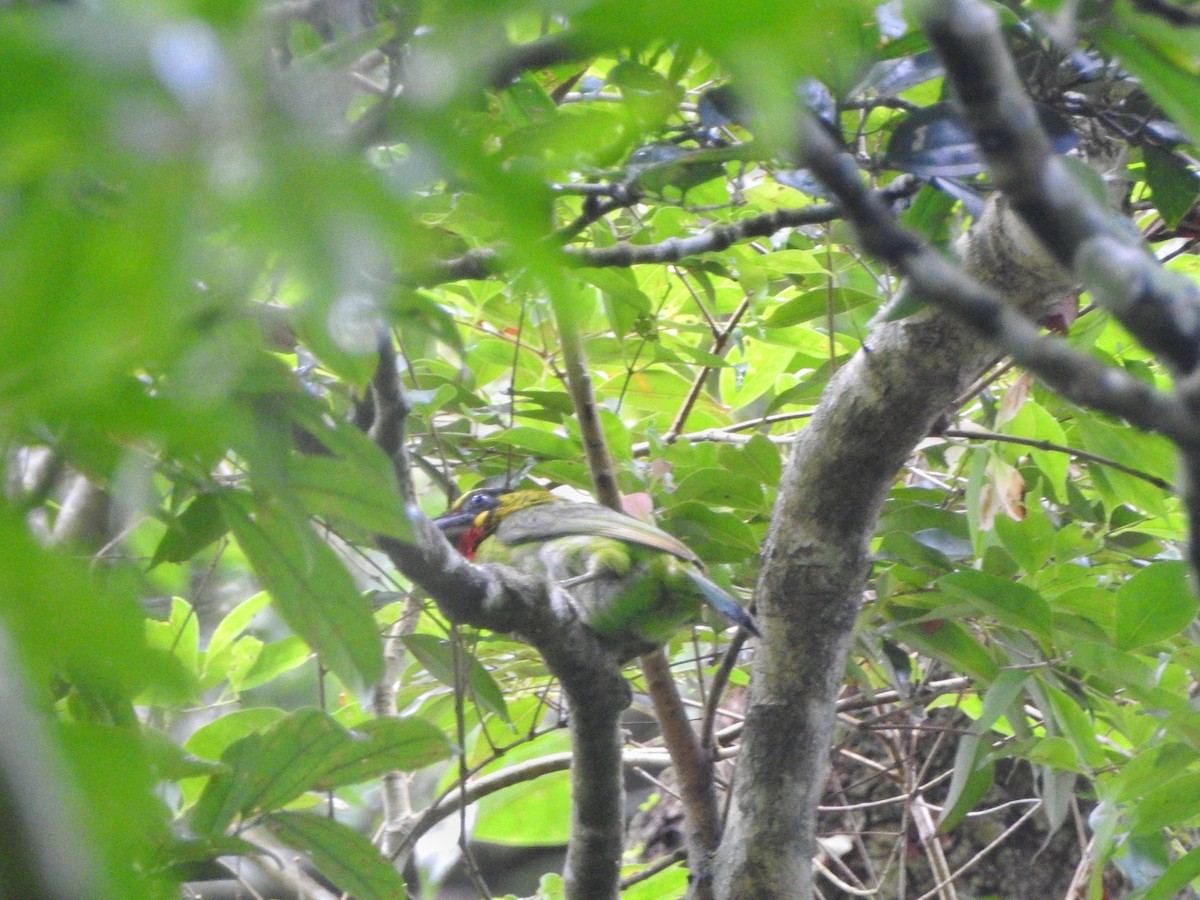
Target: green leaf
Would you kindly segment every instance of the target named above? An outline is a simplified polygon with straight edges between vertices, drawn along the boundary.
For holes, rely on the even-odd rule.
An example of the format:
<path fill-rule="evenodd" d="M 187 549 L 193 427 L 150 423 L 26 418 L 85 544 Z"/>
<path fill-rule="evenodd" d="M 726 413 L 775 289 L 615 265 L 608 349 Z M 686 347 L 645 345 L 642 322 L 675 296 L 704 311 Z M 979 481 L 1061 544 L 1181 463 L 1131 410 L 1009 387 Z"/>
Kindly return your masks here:
<path fill-rule="evenodd" d="M 767 512 L 761 485 L 757 479 L 720 468 L 701 468 L 690 473 L 677 484 L 674 500 L 680 502 L 691 500 L 699 501 L 711 506 Z"/>
<path fill-rule="evenodd" d="M 1106 458 L 1133 464 L 1136 468 L 1170 482 L 1175 477 L 1176 453 L 1170 442 L 1161 436 L 1142 433 L 1128 427 L 1113 425 L 1091 416 L 1079 416 L 1072 422 L 1076 431 L 1082 439 L 1083 448 Z M 1161 489 L 1142 479 L 1111 468 L 1089 463 L 1094 478 L 1112 486 L 1112 494 L 1117 501 L 1156 515 L 1166 516 L 1165 495 Z"/>
<path fill-rule="evenodd" d="M 884 536 L 880 544 L 880 554 L 898 560 L 914 568 L 919 568 L 933 574 L 952 571 L 955 567 L 952 561 L 940 550 L 918 539 L 914 535 L 904 532 L 894 531 Z"/>
<path fill-rule="evenodd" d="M 1152 193 L 1152 201 L 1168 228 L 1174 228 L 1200 197 L 1200 179 L 1187 162 L 1175 154 L 1164 151 L 1150 143 L 1142 148 L 1147 181 Z"/>
<path fill-rule="evenodd" d="M 270 597 L 266 592 L 259 592 L 236 606 L 218 624 L 210 636 L 206 652 L 211 656 L 217 655 L 234 641 L 246 628 L 257 614 L 269 605 Z"/>
<path fill-rule="evenodd" d="M 997 676 L 999 669 L 995 661 L 985 648 L 962 625 L 946 620 L 935 620 L 919 625 L 905 625 L 897 628 L 894 633 L 896 638 L 924 653 L 941 659 L 957 672 L 961 672 L 986 685 L 991 683 Z"/>
<path fill-rule="evenodd" d="M 286 716 L 283 710 L 271 707 L 258 707 L 236 710 L 198 728 L 184 743 L 184 748 L 199 757 L 210 760 L 218 760 L 230 744 L 247 736 L 264 730 Z"/>
<path fill-rule="evenodd" d="M 1049 605 L 1039 593 L 1025 585 L 972 570 L 964 570 L 942 577 L 937 583 L 940 589 L 951 595 L 965 600 L 1003 623 L 1029 632 L 1047 643 L 1051 639 L 1052 617 Z"/>
<path fill-rule="evenodd" d="M 91 858 L 108 862 L 104 875 L 112 882 L 111 898 L 167 897 L 165 885 L 156 884 L 157 876 L 146 877 L 153 870 L 158 846 L 170 836 L 169 811 L 155 791 L 155 777 L 150 768 L 151 747 L 137 730 L 97 723 L 63 722 L 58 725 L 55 742 L 68 766 L 59 788 L 70 790 L 78 805 L 72 804 L 78 825 L 85 829 L 86 848 Z M 46 759 L 46 778 L 54 773 L 55 759 Z"/>
<path fill-rule="evenodd" d="M 524 780 L 480 800 L 479 813 L 473 833 L 474 839 L 514 846 L 532 846 L 562 844 L 568 839 L 570 816 L 569 772 L 563 768 L 530 780 Z M 561 730 L 542 735 L 530 742 L 512 749 L 502 759 L 487 768 L 485 772 L 503 771 L 517 765 L 569 750 L 569 737 Z"/>
<path fill-rule="evenodd" d="M 991 787 L 995 770 L 994 763 L 984 760 L 986 748 L 982 740 L 996 721 L 1011 710 L 1029 676 L 1027 672 L 1011 670 L 1000 673 L 984 695 L 980 714 L 972 724 L 969 734 L 961 739 L 957 748 L 951 781 L 943 806 L 944 810 L 939 823 L 939 831 L 945 833 L 957 825 Z"/>
<path fill-rule="evenodd" d="M 836 287 L 829 289 L 821 288 L 810 290 L 788 300 L 774 308 L 764 323 L 764 327 L 771 328 L 788 327 L 826 317 L 831 311 L 835 315 L 860 307 L 877 305 L 880 299 L 872 294 L 850 288 Z"/>
<path fill-rule="evenodd" d="M 229 770 L 210 779 L 191 815 L 192 826 L 203 835 L 221 831 L 237 818 L 278 809 L 311 789 L 327 789 L 372 778 L 392 770 L 418 768 L 449 755 L 449 747 L 442 734 L 427 723 L 380 719 L 358 732 L 349 732 L 325 713 L 314 709 L 302 709 L 276 722 L 260 733 L 252 733 L 227 746 L 220 759 Z"/>
<path fill-rule="evenodd" d="M 233 643 L 224 647 L 216 653 L 204 652 L 200 686 L 206 690 L 227 681 L 230 690 L 236 693 L 242 689 L 244 677 L 256 664 L 264 645 L 262 641 L 252 636 L 247 635 L 239 638 Z"/>
<path fill-rule="evenodd" d="M 716 510 L 707 505 L 693 501 L 687 501 L 670 507 L 665 511 L 662 525 L 670 532 L 678 537 L 701 557 L 710 562 L 742 562 L 757 555 L 760 549 L 760 541 L 751 528 L 736 514 Z"/>
<path fill-rule="evenodd" d="M 250 669 L 243 674 L 236 685 L 232 685 L 235 690 L 248 690 L 274 680 L 278 675 L 303 665 L 312 655 L 312 651 L 307 643 L 299 636 L 291 635 L 280 640 L 264 644 Z"/>
<path fill-rule="evenodd" d="M 689 882 L 689 875 L 686 865 L 680 861 L 621 891 L 621 900 L 661 900 L 668 897 L 682 897 L 686 895 Z M 646 864 L 636 866 L 623 866 L 622 877 L 628 877 L 646 869 Z"/>
<path fill-rule="evenodd" d="M 456 677 L 453 646 L 450 641 L 433 635 L 425 634 L 409 634 L 402 637 L 403 644 L 428 673 L 443 684 L 455 688 L 459 687 Z"/>
<path fill-rule="evenodd" d="M 1140 900 L 1173 900 L 1197 878 L 1200 878 L 1200 848 L 1195 848 L 1188 851 L 1169 865 L 1165 872 L 1152 884 L 1140 898 Z"/>
<path fill-rule="evenodd" d="M 289 812 L 275 812 L 264 818 L 264 826 L 284 844 L 306 854 L 321 873 L 342 891 L 360 900 L 399 900 L 407 896 L 404 880 L 393 864 L 382 857 L 378 849 L 366 838 L 348 826 L 333 819 L 309 813 Z"/>
<path fill-rule="evenodd" d="M 1038 502 L 1027 503 L 1025 519 L 1018 522 L 1006 516 L 997 516 L 992 525 L 1004 548 L 1028 575 L 1037 574 L 1050 559 L 1054 550 L 1054 526 Z"/>
<path fill-rule="evenodd" d="M 958 826 L 969 812 L 983 799 L 994 784 L 996 765 L 994 760 L 976 760 L 976 745 L 966 743 L 965 739 L 961 743 L 956 754 L 950 791 L 943 805 L 943 810 L 938 822 L 938 831 L 944 835 Z"/>
<path fill-rule="evenodd" d="M 1083 641 L 1071 644 L 1071 661 L 1088 672 L 1112 681 L 1123 688 L 1148 689 L 1154 685 L 1156 676 L 1152 662 L 1145 657 L 1117 650 L 1107 643 Z"/>
<path fill-rule="evenodd" d="M 263 498 L 255 505 L 243 498 L 227 497 L 223 507 L 237 540 L 292 630 L 320 654 L 323 663 L 356 693 L 361 694 L 381 677 L 383 669 L 382 640 L 368 605 L 358 592 L 347 570 L 328 545 L 319 539 L 307 521 L 290 518 L 282 508 Z"/>
<path fill-rule="evenodd" d="M 1060 446 L 1067 446 L 1067 438 L 1061 425 L 1042 405 L 1033 400 L 1027 400 L 1018 411 L 1013 419 L 1004 425 L 1004 431 L 1015 436 L 1046 442 Z M 1067 453 L 1039 448 L 1034 448 L 1027 451 L 1053 487 L 1056 497 L 1065 498 L 1071 458 Z"/>
<path fill-rule="evenodd" d="M 1171 779 L 1151 789 L 1132 810 L 1132 829 L 1134 833 L 1147 834 L 1169 826 L 1190 822 L 1200 816 L 1200 773 L 1191 772 Z"/>
<path fill-rule="evenodd" d="M 957 201 L 956 197 L 929 184 L 924 184 L 910 205 L 901 213 L 900 220 L 903 225 L 918 231 L 929 240 L 939 246 L 944 246 L 949 243 L 948 226 L 949 217 Z"/>
<path fill-rule="evenodd" d="M 192 675 L 198 675 L 200 667 L 199 658 L 199 642 L 200 638 L 198 618 L 191 605 L 185 600 L 179 597 L 173 597 L 170 616 L 166 622 L 146 620 L 146 630 L 147 644 L 151 647 L 158 648 L 174 655 Z"/>
<path fill-rule="evenodd" d="M 653 305 L 650 299 L 638 286 L 634 275 L 630 270 L 610 269 L 586 269 L 581 273 L 582 277 L 602 291 L 604 303 L 612 334 L 620 340 L 637 331 L 637 323 L 652 315 Z"/>
<path fill-rule="evenodd" d="M 220 502 L 215 494 L 205 493 L 196 497 L 178 517 L 170 522 L 167 531 L 160 541 L 151 561 L 151 568 L 163 562 L 179 563 L 189 559 L 228 531 L 228 527 L 222 515 Z"/>
<path fill-rule="evenodd" d="M 200 835 L 213 835 L 223 831 L 238 818 L 243 818 L 253 812 L 273 810 L 298 797 L 311 787 L 326 755 L 337 749 L 345 736 L 344 730 L 327 715 L 317 710 L 308 709 L 292 714 L 276 723 L 263 733 L 254 733 L 229 745 L 222 755 L 221 761 L 229 770 L 210 779 L 191 814 L 191 825 Z"/>
<path fill-rule="evenodd" d="M 771 395 L 792 384 L 790 374 L 793 370 L 796 348 L 790 339 L 786 346 L 777 346 L 748 339 L 741 342 L 739 348 L 728 352 L 727 361 L 732 364 L 721 370 L 719 380 L 722 401 L 736 409 L 743 409 L 762 397 Z M 823 358 L 828 352 L 828 342 L 822 338 L 820 353 Z M 788 334 L 793 338 L 799 338 L 800 334 Z M 813 332 L 806 331 L 806 336 L 812 337 Z"/>
<path fill-rule="evenodd" d="M 819 275 L 828 274 L 828 269 L 823 261 L 810 251 L 795 249 L 784 249 L 762 256 L 757 262 L 763 268 L 769 271 L 792 275 L 805 274 L 815 274 Z"/>
<path fill-rule="evenodd" d="M 477 660 L 472 658 L 468 667 L 468 680 L 471 690 L 471 695 L 474 700 L 481 708 L 498 716 L 505 722 L 510 722 L 506 701 L 503 693 L 489 671 Z"/>
<path fill-rule="evenodd" d="M 1020 754 L 1022 758 L 1036 765 L 1044 766 L 1052 770 L 1063 771 L 1082 772 L 1078 754 L 1069 740 L 1060 736 L 1054 736 L 1037 740 Z"/>
<path fill-rule="evenodd" d="M 1173 636 L 1188 626 L 1196 617 L 1197 601 L 1188 581 L 1187 564 L 1181 561 L 1161 561 L 1154 563 L 1138 572 L 1118 589 L 1116 596 L 1116 614 L 1114 630 L 1114 642 L 1119 649 L 1130 650 Z"/>
<path fill-rule="evenodd" d="M 406 647 L 431 675 L 446 685 L 457 689 L 460 687 L 455 676 L 453 647 L 450 641 L 426 634 L 409 634 L 402 638 Z M 501 717 L 505 721 L 509 721 L 507 708 L 503 694 L 491 676 L 478 660 L 462 651 L 462 655 L 467 671 L 467 680 L 471 690 L 470 696 L 483 709 Z"/>
<path fill-rule="evenodd" d="M 1081 765 L 1097 770 L 1107 764 L 1107 759 L 1096 738 L 1098 726 L 1089 715 L 1068 693 L 1047 685 L 1043 685 L 1045 696 L 1049 702 L 1054 719 L 1063 735 L 1070 743 L 1078 756 Z"/>
<path fill-rule="evenodd" d="M 1200 75 L 1184 67 L 1154 40 L 1151 28 L 1143 27 L 1144 18 L 1126 15 L 1121 27 L 1102 27 L 1092 32 L 1106 51 L 1119 57 L 1122 64 L 1138 77 L 1148 93 L 1167 113 L 1173 122 L 1185 131 L 1193 144 L 1200 144 L 1200 111 L 1188 99 L 1200 93 Z"/>
<path fill-rule="evenodd" d="M 899 290 L 894 298 L 882 311 L 881 321 L 886 323 L 901 320 L 915 315 L 927 307 L 928 301 L 922 298 L 916 291 L 908 289 Z"/>
<path fill-rule="evenodd" d="M 663 413 L 664 428 L 678 411 L 679 398 L 685 396 L 690 388 L 690 382 L 676 373 L 659 369 L 637 371 L 628 377 L 622 375 L 611 378 L 597 385 L 596 390 L 599 398 L 621 398 L 624 406 L 641 411 Z M 688 424 L 688 428 L 722 427 L 729 424 L 729 414 L 706 393 L 702 393 L 692 411 Z"/>
<path fill-rule="evenodd" d="M 508 446 L 543 459 L 576 459 L 583 453 L 579 444 L 572 440 L 553 433 L 549 431 L 528 426 L 518 426 L 513 428 L 509 428 L 491 437 L 485 439 L 481 442 L 493 446 Z"/>
<path fill-rule="evenodd" d="M 350 523 L 367 531 L 410 542 L 414 539 L 411 523 L 403 511 L 403 505 L 392 469 L 380 453 L 378 459 L 369 460 L 377 465 L 362 465 L 366 460 L 361 457 L 349 462 L 329 456 L 293 455 L 288 458 L 288 483 L 310 514 Z"/>
<path fill-rule="evenodd" d="M 445 735 L 428 721 L 411 718 L 384 718 L 365 721 L 354 729 L 355 740 L 345 743 L 322 761 L 322 770 L 313 783 L 316 789 L 329 790 L 343 785 L 359 783 L 382 775 L 392 770 L 413 771 L 450 757 L 451 749 Z"/>
<path fill-rule="evenodd" d="M 764 434 L 754 434 L 735 456 L 723 447 L 719 451 L 719 458 L 728 465 L 727 459 L 733 459 L 765 488 L 771 490 L 778 486 L 782 472 L 782 455 L 778 446 L 771 442 Z"/>

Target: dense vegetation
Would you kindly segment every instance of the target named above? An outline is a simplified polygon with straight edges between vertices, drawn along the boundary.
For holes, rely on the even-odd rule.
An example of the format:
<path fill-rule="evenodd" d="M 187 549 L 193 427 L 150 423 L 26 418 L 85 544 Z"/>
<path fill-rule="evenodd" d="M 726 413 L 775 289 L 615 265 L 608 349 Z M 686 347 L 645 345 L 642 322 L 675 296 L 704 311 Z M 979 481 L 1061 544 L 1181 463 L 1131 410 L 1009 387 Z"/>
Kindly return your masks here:
<path fill-rule="evenodd" d="M 1200 877 L 1199 655 L 1187 541 L 1200 437 L 1196 416 L 1200 16 L 1185 2 L 718 3 L 713 0 L 283 0 L 277 3 L 146 2 L 0 6 L 0 440 L 5 448 L 0 555 L 0 896 L 152 898 L 241 877 L 268 896 L 562 896 L 562 846 L 571 843 L 567 895 L 667 897 L 692 896 L 1173 897 Z M 701 622 L 621 674 L 542 584 L 464 565 L 427 525 L 461 489 L 519 479 L 652 515 L 704 559 L 712 578 L 756 610 L 761 642 Z M 570 817 L 572 752 L 577 819 L 626 804 L 599 837 Z"/>

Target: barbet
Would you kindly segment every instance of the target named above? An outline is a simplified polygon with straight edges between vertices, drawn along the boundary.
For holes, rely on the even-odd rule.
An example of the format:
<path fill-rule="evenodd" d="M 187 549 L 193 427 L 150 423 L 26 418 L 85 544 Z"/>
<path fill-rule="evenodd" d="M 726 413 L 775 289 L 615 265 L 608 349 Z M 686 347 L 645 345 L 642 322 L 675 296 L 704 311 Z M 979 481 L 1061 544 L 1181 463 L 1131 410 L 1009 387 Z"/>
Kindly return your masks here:
<path fill-rule="evenodd" d="M 564 500 L 544 490 L 477 489 L 464 494 L 446 513 L 434 520 L 467 560 L 505 564 L 549 579 L 569 590 L 584 620 L 622 660 L 643 654 L 667 642 L 679 628 L 698 620 L 705 604 L 750 634 L 759 635 L 753 619 L 732 597 L 705 576 L 702 562 L 686 545 L 653 525 L 597 504 Z"/>

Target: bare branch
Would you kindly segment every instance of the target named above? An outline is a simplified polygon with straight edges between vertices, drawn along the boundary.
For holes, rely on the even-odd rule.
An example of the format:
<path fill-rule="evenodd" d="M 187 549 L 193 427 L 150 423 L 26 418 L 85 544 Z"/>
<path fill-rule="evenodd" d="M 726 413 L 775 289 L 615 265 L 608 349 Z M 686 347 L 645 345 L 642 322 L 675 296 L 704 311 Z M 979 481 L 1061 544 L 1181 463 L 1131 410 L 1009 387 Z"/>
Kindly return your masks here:
<path fill-rule="evenodd" d="M 1165 491 L 1173 491 L 1171 483 L 1159 477 L 1112 459 L 1080 449 L 1057 444 L 1044 440 L 1027 438 L 1001 433 L 982 430 L 946 428 L 940 433 L 946 437 L 1002 442 L 1016 444 L 1046 451 L 1059 453 L 1107 467 L 1143 480 Z"/>
<path fill-rule="evenodd" d="M 462 792 L 457 790 L 448 793 L 427 809 L 415 815 L 408 829 L 404 831 L 398 845 L 401 851 L 411 848 L 417 840 L 438 823 L 458 812 L 464 804 L 469 805 L 500 791 L 553 773 L 569 770 L 574 752 L 561 752 L 540 757 L 473 779 Z M 664 750 L 650 749 L 625 749 L 622 754 L 622 764 L 628 769 L 660 769 L 671 764 L 670 758 Z"/>
<path fill-rule="evenodd" d="M 663 738 L 677 772 L 684 809 L 693 898 L 711 897 L 710 859 L 720 839 L 720 823 L 711 755 L 702 746 L 692 726 L 675 684 L 665 652 L 660 648 L 643 655 L 639 660 L 647 688 Z M 563 296 L 554 303 L 567 369 L 567 379 L 597 500 L 618 512 L 622 509 L 614 464 L 605 439 L 587 363 L 575 305 Z"/>
<path fill-rule="evenodd" d="M 1110 309 L 1146 348 L 1153 351 L 1178 372 L 1189 373 L 1200 361 L 1200 287 L 1182 275 L 1163 270 L 1126 222 L 1075 180 L 1063 158 L 1055 155 L 1007 50 L 995 10 L 975 0 L 935 0 L 922 6 L 922 22 L 947 71 L 947 80 L 987 162 L 991 176 L 1024 221 L 1063 265 L 1074 269 L 1091 288 L 1096 300 Z"/>
<path fill-rule="evenodd" d="M 772 235 L 781 230 L 827 223 L 842 217 L 841 205 L 826 203 L 802 207 L 781 209 L 735 222 L 713 226 L 695 235 L 684 238 L 671 238 L 655 244 L 639 245 L 620 243 L 601 248 L 564 247 L 562 251 L 567 266 L 574 268 L 628 267 L 633 265 L 673 263 L 692 256 L 724 250 L 736 243 Z M 513 263 L 502 250 L 482 248 L 411 273 L 402 273 L 397 280 L 407 287 L 427 287 L 460 280 L 483 280 L 505 271 Z M 908 176 L 902 176 L 877 194 L 881 202 L 889 204 L 914 192 L 920 186 Z"/>
<path fill-rule="evenodd" d="M 1200 27 L 1200 13 L 1174 5 L 1163 0 L 1132 0 L 1135 7 L 1149 14 L 1157 16 L 1173 25 L 1185 27 Z"/>
<path fill-rule="evenodd" d="M 1041 336 L 1037 325 L 1020 313 L 1010 308 L 996 291 L 974 279 L 900 225 L 882 203 L 861 184 L 856 166 L 816 124 L 808 122 L 803 130 L 802 160 L 842 201 L 847 218 L 853 224 L 866 250 L 895 266 L 910 279 L 911 290 L 923 300 L 951 312 L 989 340 L 1006 349 L 1017 362 L 1034 372 L 1062 395 L 1079 404 L 1117 415 L 1144 429 L 1164 434 L 1182 446 L 1200 447 L 1200 424 L 1179 399 L 1165 394 L 1124 372 L 1074 349 L 1061 340 Z"/>
<path fill-rule="evenodd" d="M 580 619 L 563 589 L 505 566 L 474 566 L 452 548 L 438 528 L 410 501 L 406 510 L 416 538 L 410 543 L 379 535 L 375 541 L 398 569 L 429 592 L 443 613 L 454 622 L 517 635 L 539 649 L 550 672 L 559 678 L 572 708 L 570 724 L 574 757 L 572 769 L 572 814 L 566 876 L 567 894 L 575 900 L 610 900 L 616 896 L 622 843 L 623 821 L 619 716 L 632 697 L 615 659 Z M 389 338 L 380 342 L 380 362 L 372 385 L 376 416 L 371 433 L 394 461 L 404 497 L 414 496 L 403 448 L 404 420 L 409 408 L 398 373 L 394 349 Z"/>

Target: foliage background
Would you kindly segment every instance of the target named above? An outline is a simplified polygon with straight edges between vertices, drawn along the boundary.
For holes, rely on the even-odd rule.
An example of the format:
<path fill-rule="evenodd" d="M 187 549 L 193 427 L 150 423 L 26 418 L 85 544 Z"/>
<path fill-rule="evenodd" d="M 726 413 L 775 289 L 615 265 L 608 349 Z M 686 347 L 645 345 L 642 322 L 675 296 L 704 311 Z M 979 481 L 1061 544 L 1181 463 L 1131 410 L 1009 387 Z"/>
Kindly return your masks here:
<path fill-rule="evenodd" d="M 530 465 L 529 476 L 577 490 L 591 486 L 564 371 L 556 303 L 577 315 L 622 491 L 649 495 L 661 525 L 693 546 L 721 582 L 749 598 L 786 451 L 836 370 L 865 346 L 899 279 L 862 254 L 813 179 L 787 162 L 798 83 L 845 140 L 874 186 L 894 188 L 907 223 L 944 248 L 969 224 L 979 165 L 968 138 L 911 132 L 917 113 L 945 96 L 925 41 L 894 4 L 774 4 L 750 14 L 720 3 L 302 3 L 165 2 L 0 9 L 0 422 L 8 480 L 0 517 L 0 682 L 4 682 L 3 800 L 36 859 L 0 844 L 13 895 L 152 897 L 212 873 L 202 862 L 282 844 L 309 853 L 323 876 L 358 897 L 399 895 L 400 879 L 370 846 L 380 820 L 375 778 L 399 768 L 407 798 L 418 810 L 465 779 L 539 760 L 559 774 L 566 746 L 557 691 L 532 650 L 501 635 L 460 632 L 371 549 L 371 535 L 412 536 L 389 464 L 353 424 L 373 368 L 375 322 L 392 325 L 413 407 L 408 425 L 421 509 L 440 512 L 449 490 Z M 843 692 L 832 778 L 822 814 L 822 865 L 841 883 L 919 897 L 997 836 L 1065 834 L 1067 849 L 1043 877 L 1073 889 L 1168 897 L 1198 872 L 1191 840 L 1200 786 L 1195 710 L 1195 604 L 1179 549 L 1185 532 L 1170 443 L 1064 401 L 999 359 L 899 473 L 872 545 L 875 557 Z M 1194 273 L 1196 28 L 1176 29 L 1126 3 L 1075 6 L 1000 4 L 1030 90 L 1057 115 L 1100 118 L 1130 144 L 1127 212 L 1169 270 Z M 527 773 L 457 822 L 477 841 L 526 847 L 566 840 L 565 775 Z M 1155 359 L 1086 296 L 1062 339 L 1154 386 L 1170 383 Z M 701 624 L 668 647 L 683 694 L 703 710 L 728 637 Z M 383 631 L 403 631 L 396 719 L 377 716 L 369 689 L 384 674 Z M 752 650 L 738 659 L 717 725 L 732 749 Z M 791 216 L 705 253 L 690 252 L 686 240 L 768 215 Z M 446 862 L 430 852 L 407 870 L 412 890 L 434 895 Z M 666 897 L 685 885 L 679 865 L 627 890 Z M 646 768 L 662 769 L 652 729 L 633 729 Z M 990 838 L 975 844 L 963 817 L 991 810 Z M 1016 896 L 998 874 L 976 895 Z"/>

